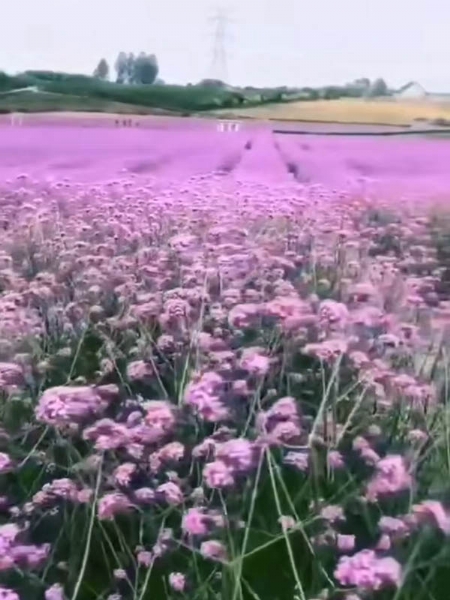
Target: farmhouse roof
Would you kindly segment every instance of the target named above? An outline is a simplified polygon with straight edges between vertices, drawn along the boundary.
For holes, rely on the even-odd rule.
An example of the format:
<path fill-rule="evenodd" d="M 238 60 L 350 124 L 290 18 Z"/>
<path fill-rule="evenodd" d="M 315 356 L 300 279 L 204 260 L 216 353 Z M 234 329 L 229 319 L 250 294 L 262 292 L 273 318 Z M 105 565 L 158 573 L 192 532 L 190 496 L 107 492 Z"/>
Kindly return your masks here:
<path fill-rule="evenodd" d="M 421 84 L 416 81 L 409 81 L 409 82 L 402 86 L 397 92 L 398 93 L 400 93 L 408 89 L 413 86 L 418 86 L 424 90 L 425 92 L 425 90 Z"/>

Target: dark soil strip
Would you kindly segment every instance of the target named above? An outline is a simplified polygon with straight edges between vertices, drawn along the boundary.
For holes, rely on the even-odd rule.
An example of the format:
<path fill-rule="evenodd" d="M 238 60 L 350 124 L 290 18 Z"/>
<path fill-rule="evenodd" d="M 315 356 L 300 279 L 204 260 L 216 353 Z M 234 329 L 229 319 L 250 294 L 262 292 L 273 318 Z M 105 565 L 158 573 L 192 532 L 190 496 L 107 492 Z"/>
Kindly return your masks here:
<path fill-rule="evenodd" d="M 309 179 L 303 176 L 301 172 L 300 168 L 297 162 L 288 157 L 282 149 L 276 140 L 274 140 L 274 145 L 288 173 L 293 176 L 296 181 L 300 183 L 308 183 Z"/>
<path fill-rule="evenodd" d="M 408 129 L 412 126 L 409 124 L 396 124 L 380 122 L 374 122 L 366 121 L 368 122 L 350 121 L 335 121 L 327 119 L 325 120 L 315 119 L 283 118 L 278 118 L 274 117 L 267 120 L 280 123 L 284 122 L 289 123 L 307 123 L 312 125 L 317 124 L 342 125 L 349 126 L 365 126 L 395 128 L 399 129 L 402 128 Z"/>
<path fill-rule="evenodd" d="M 172 154 L 168 155 L 159 157 L 152 160 L 145 160 L 130 164 L 127 168 L 129 172 L 137 174 L 141 174 L 150 173 L 155 171 L 161 167 L 173 161 L 179 154 Z"/>
<path fill-rule="evenodd" d="M 238 153 L 232 155 L 225 159 L 219 166 L 217 170 L 220 174 L 226 175 L 230 174 L 238 165 L 243 158 L 244 150 L 250 150 L 252 147 L 252 141 L 248 140 L 245 145 L 243 150 Z"/>
<path fill-rule="evenodd" d="M 292 130 L 274 129 L 271 133 L 285 135 L 301 135 L 324 136 L 354 136 L 375 137 L 398 136 L 416 135 L 417 136 L 442 134 L 449 136 L 450 131 L 441 129 L 428 129 L 396 131 L 370 132 L 330 131 L 316 131 Z"/>

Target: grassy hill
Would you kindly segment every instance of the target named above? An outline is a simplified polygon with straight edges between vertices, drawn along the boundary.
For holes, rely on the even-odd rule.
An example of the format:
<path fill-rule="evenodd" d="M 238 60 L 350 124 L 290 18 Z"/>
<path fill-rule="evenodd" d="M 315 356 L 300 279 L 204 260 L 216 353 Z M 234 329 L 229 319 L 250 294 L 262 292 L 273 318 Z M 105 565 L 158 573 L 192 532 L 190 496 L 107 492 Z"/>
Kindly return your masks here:
<path fill-rule="evenodd" d="M 4 112 L 11 111 L 27 111 L 31 112 L 53 110 L 75 110 L 112 111 L 111 103 L 115 103 L 114 112 L 132 112 L 130 107 L 134 106 L 136 112 L 151 112 L 156 109 L 181 114 L 199 113 L 216 109 L 231 109 L 241 106 L 256 106 L 266 102 L 272 102 L 281 98 L 279 90 L 239 90 L 234 88 L 206 85 L 132 85 L 101 81 L 93 77 L 46 71 L 28 71 L 18 76 L 11 76 L 0 72 L 0 110 Z"/>
<path fill-rule="evenodd" d="M 128 104 L 95 98 L 83 97 L 67 94 L 62 95 L 45 92 L 33 92 L 25 90 L 23 92 L 0 94 L 0 114 L 16 112 L 32 113 L 45 112 L 102 112 L 116 114 L 136 114 L 140 115 L 155 114 L 174 114 L 170 111 L 165 111 L 162 109 L 154 109 L 133 104 Z"/>

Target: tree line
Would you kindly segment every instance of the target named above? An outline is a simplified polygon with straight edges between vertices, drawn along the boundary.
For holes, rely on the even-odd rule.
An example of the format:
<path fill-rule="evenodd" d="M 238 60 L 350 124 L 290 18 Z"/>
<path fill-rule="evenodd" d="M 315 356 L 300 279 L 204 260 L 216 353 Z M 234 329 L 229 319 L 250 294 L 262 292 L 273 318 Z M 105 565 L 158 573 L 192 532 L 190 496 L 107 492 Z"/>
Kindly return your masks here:
<path fill-rule="evenodd" d="M 114 65 L 114 70 L 116 75 L 115 79 L 116 83 L 127 84 L 153 84 L 157 77 L 159 70 L 157 58 L 154 54 L 148 54 L 142 51 L 137 55 L 131 52 L 127 53 L 122 51 L 118 55 Z M 111 73 L 110 67 L 106 59 L 102 58 L 95 69 L 93 75 L 98 79 L 106 81 L 110 79 Z"/>

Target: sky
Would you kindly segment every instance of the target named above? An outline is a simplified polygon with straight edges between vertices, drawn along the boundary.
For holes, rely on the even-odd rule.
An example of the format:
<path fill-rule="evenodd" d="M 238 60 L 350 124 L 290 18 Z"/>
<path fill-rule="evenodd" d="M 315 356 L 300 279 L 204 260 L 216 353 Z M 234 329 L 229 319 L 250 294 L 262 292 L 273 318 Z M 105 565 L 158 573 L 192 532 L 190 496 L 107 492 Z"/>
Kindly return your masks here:
<path fill-rule="evenodd" d="M 212 69 L 215 24 L 212 19 L 221 5 L 229 16 L 226 44 L 228 82 L 235 85 L 276 86 L 317 86 L 329 84 L 343 84 L 359 77 L 384 77 L 391 87 L 399 87 L 410 80 L 416 80 L 431 92 L 450 92 L 450 2 L 446 0 L 94 0 L 93 0 L 1 0 L 3 9 L 0 20 L 0 69 L 11 73 L 31 69 L 46 69 L 90 74 L 103 56 L 113 65 L 119 50 L 157 54 L 160 67 L 160 77 L 168 83 L 194 83 L 206 77 L 221 76 L 221 68 Z"/>

